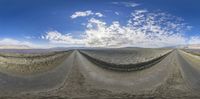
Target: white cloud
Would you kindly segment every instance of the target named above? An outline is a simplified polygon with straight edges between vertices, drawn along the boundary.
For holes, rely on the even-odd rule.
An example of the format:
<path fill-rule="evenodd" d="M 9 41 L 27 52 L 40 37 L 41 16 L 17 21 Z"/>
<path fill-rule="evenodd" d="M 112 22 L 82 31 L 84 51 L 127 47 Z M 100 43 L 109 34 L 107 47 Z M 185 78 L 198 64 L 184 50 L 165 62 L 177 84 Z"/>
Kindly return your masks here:
<path fill-rule="evenodd" d="M 28 46 L 33 48 L 37 48 L 40 47 L 41 49 L 41 46 L 36 44 L 34 44 L 30 42 L 26 41 L 22 41 L 10 38 L 2 38 L 4 39 L 0 39 L 0 45 L 6 45 L 10 46 L 15 45 L 24 46 Z"/>
<path fill-rule="evenodd" d="M 99 17 L 103 17 L 103 14 L 98 12 L 94 14 Z"/>
<path fill-rule="evenodd" d="M 140 5 L 138 3 L 130 2 L 112 2 L 112 4 L 119 5 L 121 6 L 122 5 L 126 7 L 135 7 Z"/>
<path fill-rule="evenodd" d="M 184 44 L 186 43 L 186 41 L 183 35 L 182 35 L 187 26 L 178 18 L 174 16 L 164 13 L 151 13 L 146 10 L 136 10 L 131 14 L 131 18 L 125 26 L 120 25 L 119 21 L 114 21 L 111 25 L 107 25 L 106 22 L 96 19 L 93 18 L 88 21 L 88 27 L 86 31 L 85 32 L 85 42 L 87 46 L 98 47 L 123 47 L 127 46 L 148 47 L 160 47 Z"/>
<path fill-rule="evenodd" d="M 193 36 L 189 39 L 188 44 L 200 44 L 200 36 Z"/>
<path fill-rule="evenodd" d="M 83 41 L 81 39 L 77 39 L 73 38 L 70 34 L 64 34 L 64 35 L 57 31 L 49 31 L 51 32 L 47 32 L 46 35 L 42 36 L 42 39 L 45 39 L 50 41 L 50 43 L 59 44 L 74 45 L 79 45 L 83 44 Z"/>
<path fill-rule="evenodd" d="M 75 44 L 76 45 L 83 45 L 91 47 L 125 47 L 129 46 L 142 47 L 158 47 L 173 46 L 182 44 L 186 44 L 186 39 L 183 34 L 187 30 L 191 28 L 185 24 L 182 19 L 163 12 L 150 12 L 146 10 L 135 10 L 135 11 L 131 13 L 130 19 L 128 20 L 126 25 L 122 25 L 117 21 L 113 21 L 111 24 L 107 24 L 105 21 L 94 18 L 89 19 L 87 25 L 86 23 L 86 28 L 81 38 L 75 38 L 69 34 L 63 34 L 56 31 L 53 31 L 46 33 L 46 35 L 42 37 L 50 41 L 50 42 L 71 45 Z M 199 38 L 193 38 L 193 42 L 197 42 L 195 40 L 199 40 Z"/>
<path fill-rule="evenodd" d="M 90 10 L 86 10 L 88 11 L 78 11 L 76 12 L 72 15 L 71 16 L 72 20 L 73 19 L 80 17 L 84 17 L 93 15 L 99 17 L 103 17 L 103 14 L 99 12 L 95 13 Z"/>
<path fill-rule="evenodd" d="M 80 11 L 76 12 L 70 17 L 73 19 L 79 17 L 83 17 L 88 16 L 93 14 L 94 13 L 90 10 L 86 11 L 82 11 L 84 12 Z"/>
<path fill-rule="evenodd" d="M 116 15 L 119 15 L 119 12 L 115 12 Z"/>
<path fill-rule="evenodd" d="M 29 44 L 29 42 L 20 41 L 13 39 L 9 38 L 5 38 L 0 40 L 0 45 L 6 45 L 4 44 L 9 45 L 20 45 Z"/>

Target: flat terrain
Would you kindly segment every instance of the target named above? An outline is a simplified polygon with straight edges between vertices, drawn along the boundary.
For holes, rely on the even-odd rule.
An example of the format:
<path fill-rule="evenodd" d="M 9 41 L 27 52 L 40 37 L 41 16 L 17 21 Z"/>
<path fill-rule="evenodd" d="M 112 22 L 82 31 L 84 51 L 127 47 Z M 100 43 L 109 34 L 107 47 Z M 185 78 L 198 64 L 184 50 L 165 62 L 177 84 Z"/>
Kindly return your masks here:
<path fill-rule="evenodd" d="M 10 52 L 0 51 L 0 97 L 3 99 L 73 99 L 143 99 L 156 99 L 165 98 L 170 99 L 174 98 L 187 99 L 196 99 L 200 98 L 200 57 L 186 50 L 168 49 L 155 49 L 133 48 L 122 48 L 118 49 L 87 49 L 60 51 L 44 51 L 46 52 L 32 50 L 29 52 L 25 51 L 19 52 L 14 51 Z M 195 51 L 195 53 L 199 51 Z"/>
<path fill-rule="evenodd" d="M 185 52 L 189 53 L 200 56 L 200 50 L 198 49 L 184 49 Z"/>

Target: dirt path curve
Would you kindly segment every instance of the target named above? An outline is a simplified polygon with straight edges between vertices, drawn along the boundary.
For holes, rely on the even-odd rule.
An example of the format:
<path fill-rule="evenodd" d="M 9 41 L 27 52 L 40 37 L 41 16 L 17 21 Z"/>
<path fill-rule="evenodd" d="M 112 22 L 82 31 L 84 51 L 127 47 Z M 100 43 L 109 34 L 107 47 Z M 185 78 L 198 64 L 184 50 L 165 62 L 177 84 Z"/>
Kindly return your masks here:
<path fill-rule="evenodd" d="M 30 93 L 27 97 L 30 97 L 30 99 L 48 99 L 53 97 L 63 98 L 70 97 L 70 99 L 74 97 L 77 99 L 94 99 L 94 97 L 101 99 L 103 97 L 107 97 L 104 99 L 108 99 L 111 97 L 115 96 L 121 97 L 118 99 L 124 99 L 131 96 L 140 97 L 147 97 L 170 98 L 168 99 L 174 98 L 187 99 L 196 98 L 200 98 L 199 94 L 194 95 L 193 92 L 199 92 L 200 88 L 200 69 L 199 58 L 196 58 L 181 51 L 175 50 L 159 62 L 153 66 L 139 71 L 123 72 L 115 71 L 103 68 L 95 64 L 90 60 L 83 55 L 76 49 L 62 64 L 53 70 L 41 74 L 30 76 L 20 77 L 8 75 L 0 73 L 0 95 L 10 93 L 14 93 L 16 94 L 26 92 L 26 91 Z M 37 94 L 31 95 L 31 91 L 32 92 L 40 92 Z M 22 98 L 26 99 L 26 96 Z M 134 99 L 133 97 L 129 99 Z"/>
<path fill-rule="evenodd" d="M 13 95 L 13 96 L 17 94 L 28 92 L 43 91 L 49 90 L 53 88 L 56 88 L 62 84 L 63 84 L 65 79 L 66 79 L 67 75 L 68 74 L 70 70 L 73 65 L 74 53 L 72 52 L 65 60 L 65 61 L 55 68 L 54 69 L 47 72 L 31 75 L 17 76 L 13 76 L 13 74 L 11 75 L 3 73 L 0 73 L 0 96 L 9 95 Z"/>
<path fill-rule="evenodd" d="M 159 85 L 166 80 L 170 73 L 171 69 L 173 69 L 173 65 L 172 62 L 174 59 L 173 54 L 171 54 L 169 55 L 160 62 L 151 67 L 140 71 L 126 72 L 119 72 L 105 69 L 100 67 L 95 64 L 94 64 L 83 55 L 81 53 L 77 52 L 77 59 L 79 66 L 80 69 L 82 73 L 86 78 L 88 82 L 93 84 L 96 87 L 100 88 L 111 89 L 114 91 L 125 91 L 129 92 L 131 91 L 135 92 L 143 90 L 151 90 Z"/>

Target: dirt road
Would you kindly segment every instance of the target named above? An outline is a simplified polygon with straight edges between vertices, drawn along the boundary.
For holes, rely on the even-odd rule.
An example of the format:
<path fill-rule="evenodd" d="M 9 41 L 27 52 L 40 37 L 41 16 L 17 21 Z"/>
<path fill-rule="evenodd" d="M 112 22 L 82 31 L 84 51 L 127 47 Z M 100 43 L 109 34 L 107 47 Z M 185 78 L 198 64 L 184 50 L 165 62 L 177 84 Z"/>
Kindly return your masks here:
<path fill-rule="evenodd" d="M 199 89 L 200 91 L 200 58 L 196 56 L 184 52 L 180 50 L 175 50 L 168 55 L 160 61 L 152 66 L 141 70 L 128 72 L 124 72 L 116 71 L 104 68 L 94 63 L 90 59 L 86 57 L 77 50 L 75 50 L 63 63 L 58 66 L 53 70 L 36 75 L 19 77 L 6 74 L 0 73 L 0 95 L 4 98 L 18 98 L 22 99 L 33 98 L 47 98 L 47 99 L 51 98 L 55 99 L 60 98 L 65 98 L 69 99 L 73 98 L 78 99 L 94 99 L 94 97 L 98 99 L 108 99 L 117 98 L 124 99 L 128 98 L 132 99 L 137 98 L 141 99 L 142 98 L 179 98 L 184 99 L 200 98 Z"/>

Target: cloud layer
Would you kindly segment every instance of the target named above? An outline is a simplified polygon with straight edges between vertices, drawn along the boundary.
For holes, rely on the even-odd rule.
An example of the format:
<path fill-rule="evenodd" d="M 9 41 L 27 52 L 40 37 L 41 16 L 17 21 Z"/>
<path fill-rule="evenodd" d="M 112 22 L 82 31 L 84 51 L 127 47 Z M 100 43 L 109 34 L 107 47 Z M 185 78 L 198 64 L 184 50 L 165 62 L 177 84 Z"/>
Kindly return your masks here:
<path fill-rule="evenodd" d="M 94 18 L 90 18 L 87 23 L 85 31 L 79 39 L 74 38 L 69 34 L 65 34 L 54 31 L 47 32 L 45 36 L 44 35 L 44 39 L 48 40 L 53 43 L 59 43 L 71 45 L 84 45 L 90 47 L 125 47 L 129 46 L 142 47 L 158 47 L 173 46 L 182 44 L 186 44 L 186 39 L 183 34 L 186 30 L 190 29 L 190 26 L 186 26 L 188 25 L 183 22 L 183 19 L 176 17 L 166 13 L 160 12 L 150 12 L 146 10 L 135 10 L 135 11 L 131 13 L 130 17 L 131 18 L 127 20 L 127 25 L 121 25 L 118 21 L 114 21 L 110 24 L 108 24 L 104 21 L 99 19 Z M 80 14 L 80 16 L 87 16 L 94 12 L 90 11 L 86 13 L 88 14 Z M 198 38 L 191 38 L 194 39 L 190 42 L 196 42 L 200 39 Z M 78 17 L 77 13 L 75 13 L 73 17 Z"/>

